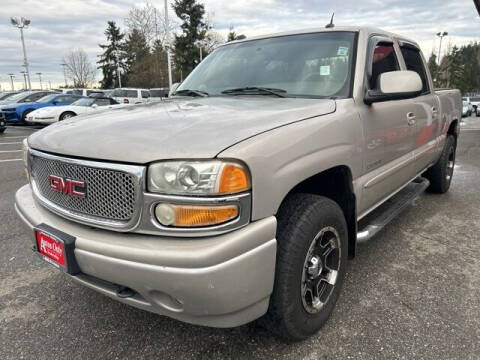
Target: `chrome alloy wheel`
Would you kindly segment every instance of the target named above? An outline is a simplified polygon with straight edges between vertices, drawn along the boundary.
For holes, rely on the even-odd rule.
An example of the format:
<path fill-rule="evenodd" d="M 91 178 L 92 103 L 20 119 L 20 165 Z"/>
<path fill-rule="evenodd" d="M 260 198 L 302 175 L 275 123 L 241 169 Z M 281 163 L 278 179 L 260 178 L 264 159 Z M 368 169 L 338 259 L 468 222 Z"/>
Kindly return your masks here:
<path fill-rule="evenodd" d="M 446 180 L 449 181 L 450 181 L 453 175 L 455 160 L 455 150 L 452 146 L 448 155 L 447 165 L 446 172 Z"/>
<path fill-rule="evenodd" d="M 338 232 L 332 227 L 325 227 L 319 231 L 313 240 L 307 253 L 302 273 L 301 294 L 304 310 L 312 314 L 319 312 L 327 302 L 334 289 L 340 267 L 341 257 L 340 238 Z"/>

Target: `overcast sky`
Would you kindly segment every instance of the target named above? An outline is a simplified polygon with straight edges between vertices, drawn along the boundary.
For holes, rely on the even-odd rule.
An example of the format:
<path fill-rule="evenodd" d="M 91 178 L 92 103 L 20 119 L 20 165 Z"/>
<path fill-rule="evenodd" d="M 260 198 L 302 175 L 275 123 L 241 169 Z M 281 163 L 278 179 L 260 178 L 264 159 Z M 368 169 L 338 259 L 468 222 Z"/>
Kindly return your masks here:
<path fill-rule="evenodd" d="M 370 25 L 408 36 L 418 41 L 427 57 L 435 47 L 438 51 L 438 41 L 434 35 L 439 31 L 448 31 L 450 35 L 444 41 L 442 48 L 446 49 L 449 43 L 460 45 L 480 40 L 480 20 L 472 0 L 254 0 L 203 0 L 207 12 L 216 30 L 225 35 L 231 25 L 237 32 L 249 36 L 289 30 L 323 26 L 328 22 L 330 14 L 335 11 L 335 25 Z M 141 5 L 144 1 L 116 0 L 63 0 L 59 1 L 41 0 L 1 0 L 0 13 L 0 83 L 3 88 L 10 88 L 8 73 L 16 73 L 17 88 L 21 86 L 22 54 L 19 30 L 10 25 L 9 18 L 13 16 L 25 16 L 31 19 L 31 26 L 25 32 L 27 51 L 34 87 L 39 87 L 37 72 L 42 72 L 44 81 L 51 81 L 53 86 L 64 81 L 60 64 L 64 53 L 73 48 L 82 48 L 87 51 L 92 62 L 96 60 L 100 50 L 98 44 L 105 41 L 103 33 L 108 20 L 115 20 L 123 30 L 125 17 L 132 6 Z M 164 5 L 163 0 L 150 1 L 162 10 Z M 98 81 L 101 76 L 100 71 L 97 76 Z"/>

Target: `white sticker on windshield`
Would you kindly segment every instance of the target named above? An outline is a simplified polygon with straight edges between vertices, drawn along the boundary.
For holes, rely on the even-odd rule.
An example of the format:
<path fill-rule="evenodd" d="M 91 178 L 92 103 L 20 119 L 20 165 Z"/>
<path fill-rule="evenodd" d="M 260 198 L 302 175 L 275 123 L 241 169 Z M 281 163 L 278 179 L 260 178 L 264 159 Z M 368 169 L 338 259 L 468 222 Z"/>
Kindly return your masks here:
<path fill-rule="evenodd" d="M 347 56 L 348 54 L 348 49 L 349 51 L 348 47 L 345 47 L 341 46 L 338 48 L 337 55 L 338 56 Z"/>
<path fill-rule="evenodd" d="M 324 66 L 320 66 L 320 75 L 323 76 L 329 76 L 330 74 L 330 65 L 322 65 Z"/>

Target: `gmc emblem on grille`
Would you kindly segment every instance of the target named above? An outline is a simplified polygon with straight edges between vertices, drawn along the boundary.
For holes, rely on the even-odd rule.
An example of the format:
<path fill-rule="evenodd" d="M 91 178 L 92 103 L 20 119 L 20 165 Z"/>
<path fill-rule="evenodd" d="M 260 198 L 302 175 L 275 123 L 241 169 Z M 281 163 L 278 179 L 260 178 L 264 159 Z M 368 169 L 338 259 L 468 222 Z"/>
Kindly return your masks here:
<path fill-rule="evenodd" d="M 49 185 L 51 190 L 61 192 L 73 196 L 80 198 L 86 198 L 86 186 L 84 182 L 70 179 L 65 179 L 61 177 L 53 175 L 49 175 Z"/>

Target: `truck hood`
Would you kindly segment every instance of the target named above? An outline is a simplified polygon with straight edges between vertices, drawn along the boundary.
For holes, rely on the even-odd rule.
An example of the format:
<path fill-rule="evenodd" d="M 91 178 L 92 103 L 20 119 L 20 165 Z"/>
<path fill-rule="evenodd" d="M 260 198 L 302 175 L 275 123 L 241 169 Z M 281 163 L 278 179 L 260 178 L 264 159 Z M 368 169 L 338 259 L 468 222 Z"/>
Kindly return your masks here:
<path fill-rule="evenodd" d="M 336 107 L 335 101 L 326 99 L 274 98 L 267 96 L 231 96 L 233 97 L 180 98 L 159 102 L 124 107 L 71 119 L 54 124 L 30 136 L 28 140 L 30 147 L 42 151 L 74 157 L 143 164 L 164 159 L 199 158 L 213 158 L 224 149 L 245 139 L 266 131 L 298 121 L 334 112 Z"/>

